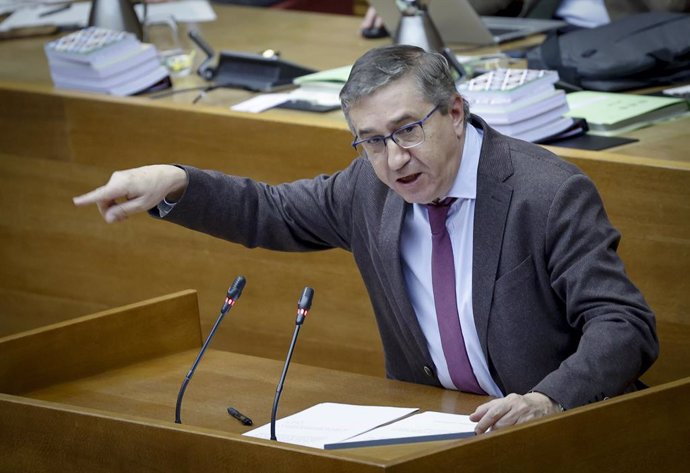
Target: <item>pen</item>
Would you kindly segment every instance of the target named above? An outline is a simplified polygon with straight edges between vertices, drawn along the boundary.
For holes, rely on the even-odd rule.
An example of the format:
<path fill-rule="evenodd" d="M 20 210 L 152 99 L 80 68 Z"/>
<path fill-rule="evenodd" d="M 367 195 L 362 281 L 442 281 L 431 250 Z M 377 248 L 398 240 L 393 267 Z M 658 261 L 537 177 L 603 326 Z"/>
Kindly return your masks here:
<path fill-rule="evenodd" d="M 229 415 L 241 422 L 243 424 L 249 426 L 253 425 L 253 421 L 232 407 L 228 407 L 227 410 Z"/>
<path fill-rule="evenodd" d="M 44 17 L 59 13 L 68 9 L 71 7 L 71 3 L 67 3 L 50 10 L 45 11 L 39 14 L 38 16 L 40 17 Z"/>

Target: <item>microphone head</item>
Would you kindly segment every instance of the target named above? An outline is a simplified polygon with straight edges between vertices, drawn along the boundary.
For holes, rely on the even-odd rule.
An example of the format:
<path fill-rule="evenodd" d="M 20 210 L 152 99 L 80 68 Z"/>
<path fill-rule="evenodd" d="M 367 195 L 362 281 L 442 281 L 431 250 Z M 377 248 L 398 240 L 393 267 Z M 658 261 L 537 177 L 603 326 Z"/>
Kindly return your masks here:
<path fill-rule="evenodd" d="M 246 283 L 246 279 L 242 276 L 238 276 L 234 281 L 228 290 L 227 295 L 228 299 L 237 300 L 240 296 L 243 290 Z"/>
<path fill-rule="evenodd" d="M 298 302 L 298 309 L 306 311 L 310 310 L 314 293 L 314 289 L 310 287 L 305 287 L 301 296 Z"/>

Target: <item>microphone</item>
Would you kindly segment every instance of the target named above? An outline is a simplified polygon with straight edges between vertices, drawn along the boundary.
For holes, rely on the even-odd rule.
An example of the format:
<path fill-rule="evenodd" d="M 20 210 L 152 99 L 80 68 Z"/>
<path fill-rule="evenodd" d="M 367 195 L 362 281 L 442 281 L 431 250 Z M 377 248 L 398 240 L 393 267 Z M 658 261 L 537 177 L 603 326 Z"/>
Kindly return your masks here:
<path fill-rule="evenodd" d="M 182 400 L 188 384 L 192 377 L 201 359 L 226 313 L 231 309 L 240 296 L 246 283 L 246 279 L 242 276 L 238 276 L 234 281 L 228 290 L 227 294 L 219 315 L 208 336 L 202 346 L 191 368 L 185 378 L 178 393 L 175 414 L 175 423 L 181 424 L 181 410 Z"/>
<path fill-rule="evenodd" d="M 299 331 L 311 307 L 314 291 L 311 287 L 305 287 L 298 302 L 297 308 L 296 325 L 283 370 L 277 387 L 272 409 L 270 429 L 271 433 L 270 440 L 277 440 L 275 432 L 276 417 L 279 400 L 281 395 L 285 379 L 294 349 Z"/>

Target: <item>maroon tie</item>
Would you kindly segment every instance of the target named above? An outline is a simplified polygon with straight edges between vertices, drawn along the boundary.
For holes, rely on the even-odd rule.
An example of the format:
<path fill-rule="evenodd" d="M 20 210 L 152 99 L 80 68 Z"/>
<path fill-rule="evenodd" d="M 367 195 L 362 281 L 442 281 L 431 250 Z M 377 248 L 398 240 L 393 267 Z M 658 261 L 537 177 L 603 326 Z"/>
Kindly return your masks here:
<path fill-rule="evenodd" d="M 431 204 L 427 206 L 432 235 L 432 280 L 434 299 L 442 346 L 452 381 L 459 390 L 479 394 L 486 394 L 479 385 L 471 367 L 465 345 L 459 320 L 456 297 L 456 285 L 453 252 L 450 237 L 446 228 L 446 217 L 454 198 L 447 198 L 437 204 Z"/>

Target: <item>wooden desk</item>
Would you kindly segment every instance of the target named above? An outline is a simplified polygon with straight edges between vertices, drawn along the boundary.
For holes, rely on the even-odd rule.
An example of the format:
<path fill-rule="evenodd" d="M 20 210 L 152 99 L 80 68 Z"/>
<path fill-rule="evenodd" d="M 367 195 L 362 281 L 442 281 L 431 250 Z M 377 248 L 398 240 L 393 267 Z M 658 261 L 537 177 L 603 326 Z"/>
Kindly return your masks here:
<path fill-rule="evenodd" d="M 365 40 L 359 34 L 360 17 L 220 5 L 213 4 L 219 20 L 197 24 L 199 31 L 216 51 L 229 50 L 255 53 L 268 49 L 278 50 L 284 59 L 319 70 L 350 64 L 370 48 L 391 43 L 391 39 Z M 0 41 L 0 89 L 8 88 L 59 95 L 63 93 L 53 89 L 42 45 L 52 37 L 41 37 L 21 40 Z M 690 163 L 690 156 L 685 152 L 690 118 L 625 134 L 641 141 L 613 149 L 616 155 L 643 157 L 655 160 L 667 160 Z M 273 119 L 347 129 L 341 113 L 315 114 L 285 111 L 270 111 L 261 115 Z M 229 89 L 219 89 L 209 94 L 201 103 L 211 107 L 227 107 L 252 96 L 248 92 Z M 199 93 L 195 92 L 175 94 L 161 101 L 189 106 Z M 204 81 L 194 74 L 174 80 L 177 89 L 203 85 Z M 485 54 L 499 52 L 496 46 L 469 49 L 462 45 L 450 45 L 457 51 L 467 54 Z M 544 35 L 537 36 L 509 43 L 510 49 L 531 47 L 539 43 Z M 588 153 L 555 148 L 561 156 L 577 159 Z M 203 53 L 199 50 L 195 60 L 197 66 L 203 59 Z M 95 101 L 103 100 L 104 96 L 85 94 Z M 126 98 L 127 103 L 134 98 Z M 0 151 L 9 151 L 3 147 Z M 206 107 L 190 107 L 201 109 Z"/>
<path fill-rule="evenodd" d="M 333 451 L 327 451 L 240 436 L 248 429 L 227 416 L 225 409 L 230 403 L 253 417 L 257 425 L 267 424 L 282 362 L 210 349 L 188 387 L 182 410 L 183 424 L 173 424 L 176 393 L 201 344 L 195 292 L 185 291 L 0 339 L 0 471 L 87 471 L 91 472 L 154 471 L 412 472 L 423 471 L 511 472 L 534 471 L 592 472 L 607 471 L 681 471 L 690 458 L 687 449 L 690 409 L 686 399 L 690 392 L 690 378 L 469 439 Z M 484 401 L 483 397 L 384 379 L 292 364 L 279 409 L 279 419 L 320 402 L 417 407 L 426 410 L 467 414 Z M 220 330 L 231 330 L 241 321 L 227 319 Z"/>
<path fill-rule="evenodd" d="M 225 90 L 210 96 L 218 102 L 190 105 L 190 96 L 157 101 L 142 97 L 118 98 L 52 89 L 41 47 L 45 39 L 0 42 L 0 253 L 3 263 L 0 268 L 0 334 L 6 334 L 189 287 L 198 288 L 204 330 L 212 324 L 228 285 L 237 274 L 244 274 L 250 283 L 238 308 L 254 315 L 232 333 L 219 337 L 218 346 L 236 352 L 279 359 L 284 356 L 296 299 L 305 284 L 317 288 L 311 328 L 303 337 L 298 362 L 380 376 L 383 372 L 383 357 L 368 298 L 351 257 L 343 251 L 290 255 L 241 248 L 140 216 L 123 225 L 106 226 L 94 209 L 74 209 L 70 198 L 105 182 L 112 170 L 158 162 L 180 162 L 277 183 L 334 171 L 345 167 L 354 156 L 349 144 L 352 138 L 339 111 L 325 115 L 277 110 L 257 115 L 233 112 L 217 104 L 234 103 L 248 96 L 246 92 Z M 640 287 L 669 334 L 688 329 L 690 246 L 690 168 L 687 132 L 687 119 L 632 132 L 642 140 L 604 153 L 552 148 L 556 153 L 580 166 L 597 183 L 612 222 L 624 233 L 620 251 L 630 276 Z M 357 36 L 358 18 L 291 12 L 216 6 L 219 22 L 199 25 L 214 48 L 253 51 L 278 46 L 286 59 L 317 68 L 346 65 L 371 46 L 388 40 L 369 42 Z M 686 347 L 670 368 L 659 363 L 646 378 L 652 384 L 690 375 L 690 355 Z"/>

